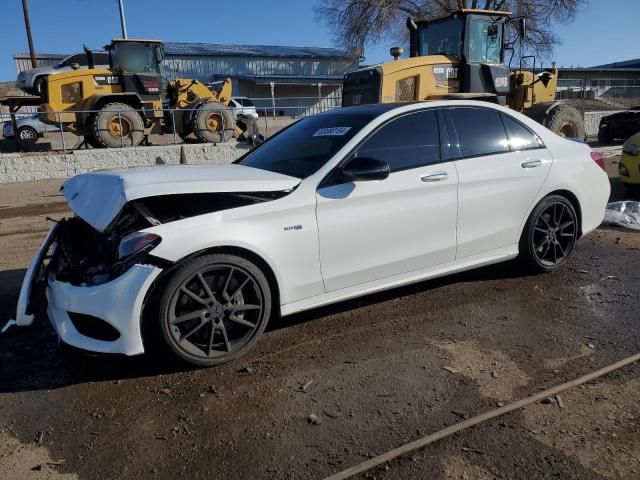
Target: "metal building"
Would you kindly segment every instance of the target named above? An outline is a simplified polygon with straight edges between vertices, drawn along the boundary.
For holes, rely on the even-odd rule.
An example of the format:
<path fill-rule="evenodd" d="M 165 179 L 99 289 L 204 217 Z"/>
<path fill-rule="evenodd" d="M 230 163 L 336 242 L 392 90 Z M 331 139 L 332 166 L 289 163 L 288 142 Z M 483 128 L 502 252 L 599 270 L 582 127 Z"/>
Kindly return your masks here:
<path fill-rule="evenodd" d="M 165 42 L 165 71 L 168 78 L 173 79 L 177 77 L 194 78 L 206 83 L 218 81 L 228 77 L 233 81 L 234 95 L 253 98 L 258 109 L 266 109 L 278 115 L 299 115 L 340 105 L 342 81 L 345 73 L 357 67 L 358 58 L 342 50 L 331 48 L 252 45 L 228 45 L 204 43 L 187 43 Z M 37 54 L 38 66 L 57 64 L 66 55 Z M 31 68 L 29 54 L 22 53 L 14 55 L 17 72 Z"/>

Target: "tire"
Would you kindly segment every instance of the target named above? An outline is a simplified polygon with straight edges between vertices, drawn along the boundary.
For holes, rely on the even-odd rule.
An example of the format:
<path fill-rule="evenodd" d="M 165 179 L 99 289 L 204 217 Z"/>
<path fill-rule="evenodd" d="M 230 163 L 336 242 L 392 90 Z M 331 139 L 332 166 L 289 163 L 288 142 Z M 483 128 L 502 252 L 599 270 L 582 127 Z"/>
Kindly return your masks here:
<path fill-rule="evenodd" d="M 266 328 L 271 312 L 272 295 L 268 281 L 261 269 L 247 259 L 238 256 L 225 254 L 213 254 L 186 260 L 168 279 L 161 292 L 157 318 L 162 346 L 180 361 L 194 366 L 205 367 L 226 363 L 243 355 L 255 344 Z"/>
<path fill-rule="evenodd" d="M 16 140 L 18 144 L 21 148 L 28 149 L 32 147 L 36 143 L 38 139 L 38 135 L 37 131 L 33 128 L 28 126 L 22 126 L 17 129 L 16 136 Z"/>
<path fill-rule="evenodd" d="M 114 148 L 137 146 L 141 143 L 144 137 L 144 123 L 141 115 L 130 106 L 122 103 L 115 102 L 106 104 L 99 112 L 92 116 L 90 125 L 91 129 L 91 133 L 95 140 L 97 145 L 108 148 Z M 118 132 L 122 131 L 122 139 Z M 120 117 L 117 116 L 119 111 Z"/>
<path fill-rule="evenodd" d="M 538 273 L 553 271 L 563 265 L 573 250 L 578 236 L 579 228 L 579 221 L 573 205 L 565 197 L 557 195 L 551 195 L 541 200 L 531 213 L 525 225 L 519 244 L 519 260 L 527 270 Z"/>
<path fill-rule="evenodd" d="M 607 144 L 612 143 L 613 139 L 614 141 L 613 133 L 610 126 L 608 125 L 604 125 L 599 128 L 598 135 L 598 141 L 603 144 Z"/>
<path fill-rule="evenodd" d="M 33 84 L 33 91 L 35 95 L 42 97 L 44 86 L 45 81 L 44 77 L 39 77 L 37 78 L 36 78 Z"/>
<path fill-rule="evenodd" d="M 191 128 L 196 137 L 200 142 L 207 143 L 220 143 L 228 141 L 232 139 L 236 122 L 231 112 L 223 104 L 212 102 L 205 102 L 194 112 L 191 124 Z"/>
<path fill-rule="evenodd" d="M 545 117 L 543 125 L 558 135 L 573 138 L 577 138 L 582 140 L 586 138 L 584 121 L 578 110 L 569 105 L 558 105 L 549 112 Z"/>

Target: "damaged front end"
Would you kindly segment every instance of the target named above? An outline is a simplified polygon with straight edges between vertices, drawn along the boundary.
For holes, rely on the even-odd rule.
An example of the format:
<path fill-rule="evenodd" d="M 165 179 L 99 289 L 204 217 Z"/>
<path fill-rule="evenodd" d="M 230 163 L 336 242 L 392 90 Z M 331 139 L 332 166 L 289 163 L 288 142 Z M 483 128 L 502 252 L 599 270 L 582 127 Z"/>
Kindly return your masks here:
<path fill-rule="evenodd" d="M 47 307 L 47 287 L 53 284 L 85 288 L 96 287 L 114 281 L 136 266 L 149 266 L 161 270 L 169 266 L 166 261 L 152 256 L 149 252 L 163 240 L 159 236 L 142 230 L 162 224 L 196 216 L 277 199 L 289 194 L 291 190 L 275 192 L 226 193 L 190 193 L 170 195 L 162 195 L 133 200 L 125 203 L 120 212 L 104 230 L 100 231 L 79 216 L 61 219 L 55 223 L 26 273 L 19 299 L 16 325 L 30 325 L 36 315 L 44 312 Z"/>

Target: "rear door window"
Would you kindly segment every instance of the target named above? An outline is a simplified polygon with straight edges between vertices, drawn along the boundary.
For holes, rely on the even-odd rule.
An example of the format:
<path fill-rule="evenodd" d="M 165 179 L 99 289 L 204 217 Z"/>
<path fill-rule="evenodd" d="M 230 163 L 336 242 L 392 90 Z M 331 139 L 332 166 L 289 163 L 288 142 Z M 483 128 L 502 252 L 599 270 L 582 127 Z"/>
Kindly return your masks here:
<path fill-rule="evenodd" d="M 508 115 L 501 115 L 508 134 L 509 140 L 509 144 L 512 150 L 524 150 L 538 148 L 542 146 L 542 142 L 536 135 L 523 125 L 517 121 L 513 119 Z"/>
<path fill-rule="evenodd" d="M 509 141 L 499 112 L 483 108 L 470 107 L 448 108 L 448 112 L 453 122 L 458 138 L 460 153 L 460 158 L 472 157 L 509 152 Z"/>
<path fill-rule="evenodd" d="M 440 162 L 440 147 L 438 121 L 435 109 L 409 113 L 392 120 L 374 133 L 359 147 L 357 157 L 367 157 L 388 162 L 391 172 L 404 170 Z"/>

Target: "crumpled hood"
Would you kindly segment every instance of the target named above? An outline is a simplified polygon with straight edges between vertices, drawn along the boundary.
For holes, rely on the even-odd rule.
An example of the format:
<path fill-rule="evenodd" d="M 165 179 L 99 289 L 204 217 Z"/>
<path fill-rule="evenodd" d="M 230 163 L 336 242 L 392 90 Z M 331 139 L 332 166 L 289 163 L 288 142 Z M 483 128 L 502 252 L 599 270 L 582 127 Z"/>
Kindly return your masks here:
<path fill-rule="evenodd" d="M 192 193 L 211 193 L 284 191 L 299 185 L 300 179 L 281 174 L 239 165 L 176 165 L 174 166 L 158 166 L 94 172 L 75 176 L 64 183 L 61 189 L 70 208 L 80 217 L 98 231 L 104 231 L 128 201 L 155 196 Z"/>

